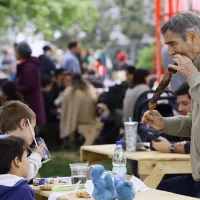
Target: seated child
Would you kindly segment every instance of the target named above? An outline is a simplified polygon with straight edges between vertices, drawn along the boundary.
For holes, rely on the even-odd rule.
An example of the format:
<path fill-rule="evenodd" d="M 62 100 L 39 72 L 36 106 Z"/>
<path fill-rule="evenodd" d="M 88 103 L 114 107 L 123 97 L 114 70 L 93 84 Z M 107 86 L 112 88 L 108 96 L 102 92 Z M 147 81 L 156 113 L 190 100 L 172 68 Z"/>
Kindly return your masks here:
<path fill-rule="evenodd" d="M 0 129 L 2 133 L 7 135 L 11 135 L 23 138 L 28 144 L 29 145 L 31 145 L 33 141 L 33 136 L 27 120 L 29 120 L 33 129 L 36 125 L 36 116 L 34 112 L 25 104 L 19 101 L 11 101 L 7 103 L 0 107 Z M 42 151 L 45 145 L 41 144 L 38 148 L 34 149 L 33 151 L 28 158 L 30 166 L 29 172 L 27 178 L 25 178 L 29 181 L 35 177 L 38 171 L 42 164 L 41 161 L 43 156 L 43 152 Z M 4 137 L 6 136 L 1 136 L 0 138 Z"/>
<path fill-rule="evenodd" d="M 27 156 L 28 144 L 22 138 L 13 136 L 11 136 L 4 138 L 0 139 L 0 194 L 0 199 L 3 200 L 34 200 L 34 194 L 32 190 L 29 186 L 25 178 L 27 178 L 29 169 L 29 162 Z"/>

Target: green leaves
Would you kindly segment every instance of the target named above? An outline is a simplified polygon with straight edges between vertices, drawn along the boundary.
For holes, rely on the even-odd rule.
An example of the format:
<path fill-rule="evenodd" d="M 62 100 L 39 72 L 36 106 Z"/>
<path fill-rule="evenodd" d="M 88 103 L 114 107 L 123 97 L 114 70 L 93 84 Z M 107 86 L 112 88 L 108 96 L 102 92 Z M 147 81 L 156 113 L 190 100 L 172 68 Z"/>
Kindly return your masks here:
<path fill-rule="evenodd" d="M 1 23 L 0 21 L 1 28 L 13 27 L 16 26 L 20 28 L 20 31 L 24 29 L 27 23 L 33 23 L 36 27 L 36 32 L 42 32 L 46 39 L 52 39 L 53 33 L 57 30 L 64 32 L 73 24 L 77 24 L 79 26 L 84 30 L 90 30 L 93 26 L 94 21 L 97 16 L 97 9 L 93 4 L 93 0 L 32 0 L 0 0 L 0 11 Z"/>
<path fill-rule="evenodd" d="M 137 68 L 141 68 L 149 70 L 152 68 L 153 64 L 153 57 L 155 53 L 155 47 L 153 44 L 145 47 L 144 47 L 137 52 L 137 57 L 138 59 L 136 64 Z"/>

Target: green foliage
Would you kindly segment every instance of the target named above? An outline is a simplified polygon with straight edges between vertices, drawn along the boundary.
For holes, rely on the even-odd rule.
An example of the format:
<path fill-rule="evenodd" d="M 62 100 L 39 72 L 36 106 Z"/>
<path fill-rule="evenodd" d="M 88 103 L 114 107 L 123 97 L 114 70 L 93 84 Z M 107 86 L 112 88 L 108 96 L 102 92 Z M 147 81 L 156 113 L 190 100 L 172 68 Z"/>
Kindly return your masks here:
<path fill-rule="evenodd" d="M 56 0 L 58 1 L 52 0 L 0 0 L 0 17 L 1 19 L 0 24 L 1 28 L 15 27 L 19 27 L 21 31 L 25 27 L 28 22 L 32 22 L 36 27 L 36 31 L 43 33 L 46 39 L 52 39 L 53 34 L 56 29 L 62 32 L 66 32 L 69 27 L 73 24 L 79 25 L 82 30 L 88 31 L 92 29 L 94 20 L 98 16 L 97 13 L 98 13 L 96 8 L 93 4 L 92 0 Z"/>
<path fill-rule="evenodd" d="M 154 28 L 152 24 L 153 20 L 153 15 L 154 3 L 149 1 L 148 5 L 145 5 L 143 0 L 115 0 L 116 4 L 116 5 L 120 7 L 121 15 L 120 23 L 122 32 L 126 35 L 131 39 L 141 39 L 144 33 L 148 33 L 152 34 L 154 32 Z"/>
<path fill-rule="evenodd" d="M 149 70 L 152 68 L 153 64 L 153 57 L 155 53 L 155 46 L 153 45 L 148 45 L 150 46 L 146 46 L 139 50 L 138 49 L 137 56 L 137 62 L 136 64 L 137 68 L 141 68 Z"/>

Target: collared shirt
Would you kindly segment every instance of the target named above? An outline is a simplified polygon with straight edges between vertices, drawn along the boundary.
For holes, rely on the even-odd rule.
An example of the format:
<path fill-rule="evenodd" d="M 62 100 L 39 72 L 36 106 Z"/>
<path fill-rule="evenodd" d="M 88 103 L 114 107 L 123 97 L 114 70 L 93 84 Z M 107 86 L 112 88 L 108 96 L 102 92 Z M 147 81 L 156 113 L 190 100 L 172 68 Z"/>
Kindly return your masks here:
<path fill-rule="evenodd" d="M 67 71 L 68 72 L 77 73 L 81 73 L 81 67 L 79 62 L 76 56 L 70 51 L 68 51 L 65 56 L 63 62 L 63 69 L 64 67 Z"/>

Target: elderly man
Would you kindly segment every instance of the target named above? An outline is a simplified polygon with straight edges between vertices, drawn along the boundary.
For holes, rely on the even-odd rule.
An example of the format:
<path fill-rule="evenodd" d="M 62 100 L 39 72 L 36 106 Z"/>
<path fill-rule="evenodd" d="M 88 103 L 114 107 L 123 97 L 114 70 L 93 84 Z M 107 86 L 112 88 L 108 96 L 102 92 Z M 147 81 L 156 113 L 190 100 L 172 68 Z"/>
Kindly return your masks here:
<path fill-rule="evenodd" d="M 193 179 L 188 177 L 183 178 L 180 180 L 175 180 L 168 190 L 169 191 L 179 185 L 183 187 L 176 191 L 174 190 L 172 191 L 185 195 L 198 196 L 200 192 L 200 183 L 198 184 L 200 180 L 200 112 L 200 73 L 194 65 L 193 62 L 195 58 L 196 58 L 200 51 L 200 18 L 192 13 L 190 12 L 186 12 L 182 13 L 179 13 L 175 15 L 168 21 L 162 27 L 161 31 L 164 36 L 165 42 L 168 46 L 168 51 L 169 55 L 174 55 L 174 61 L 179 66 L 171 65 L 168 66 L 176 70 L 185 77 L 188 83 L 190 88 L 189 92 L 192 100 L 192 113 L 190 113 L 186 116 L 177 116 L 169 118 L 163 118 L 160 113 L 155 110 L 146 112 L 143 117 L 142 122 L 158 130 L 166 133 L 170 135 L 182 137 L 191 137 L 191 155 L 192 175 Z"/>

